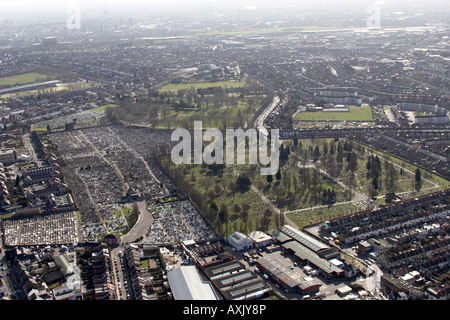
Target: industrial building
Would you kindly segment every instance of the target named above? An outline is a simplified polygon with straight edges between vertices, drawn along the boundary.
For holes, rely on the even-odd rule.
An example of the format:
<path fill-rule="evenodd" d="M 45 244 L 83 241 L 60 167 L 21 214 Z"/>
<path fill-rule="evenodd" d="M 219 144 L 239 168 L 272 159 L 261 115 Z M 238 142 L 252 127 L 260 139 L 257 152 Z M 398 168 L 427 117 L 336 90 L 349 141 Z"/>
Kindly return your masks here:
<path fill-rule="evenodd" d="M 204 269 L 204 272 L 208 278 L 212 280 L 235 273 L 240 271 L 245 270 L 245 266 L 241 263 L 237 261 L 229 261 L 231 262 L 227 262 L 223 263 L 210 267 Z"/>
<path fill-rule="evenodd" d="M 268 246 L 273 243 L 273 241 L 272 237 L 261 231 L 254 231 L 250 233 L 249 232 L 248 237 L 252 242 L 254 247 L 257 248 L 264 248 Z"/>
<path fill-rule="evenodd" d="M 271 290 L 270 286 L 266 284 L 263 280 L 259 278 L 251 271 L 247 270 L 243 264 L 237 261 L 228 261 L 203 269 L 203 271 L 223 297 L 227 300 L 247 300 L 257 298 L 262 296 Z"/>
<path fill-rule="evenodd" d="M 196 267 L 194 266 L 180 266 L 180 267 L 167 273 L 167 277 L 175 300 L 219 300 L 210 282 L 203 281 Z"/>
<path fill-rule="evenodd" d="M 304 278 L 302 274 L 297 272 L 291 268 L 292 262 L 286 259 L 282 256 L 278 254 L 270 254 L 263 257 L 257 260 L 256 263 L 257 267 L 263 272 L 267 274 L 284 288 L 292 292 L 299 291 L 299 285 L 304 282 Z"/>
<path fill-rule="evenodd" d="M 228 243 L 236 250 L 239 251 L 247 250 L 251 248 L 252 248 L 253 243 L 251 239 L 242 233 L 235 231 L 227 238 Z"/>
<path fill-rule="evenodd" d="M 301 231 L 295 229 L 287 225 L 281 227 L 277 230 L 273 231 L 272 235 L 285 251 L 292 253 L 300 263 L 313 265 L 329 277 L 336 276 L 344 276 L 344 270 L 329 261 L 338 257 L 339 257 L 339 250 L 333 247 L 332 248 L 321 242 Z"/>

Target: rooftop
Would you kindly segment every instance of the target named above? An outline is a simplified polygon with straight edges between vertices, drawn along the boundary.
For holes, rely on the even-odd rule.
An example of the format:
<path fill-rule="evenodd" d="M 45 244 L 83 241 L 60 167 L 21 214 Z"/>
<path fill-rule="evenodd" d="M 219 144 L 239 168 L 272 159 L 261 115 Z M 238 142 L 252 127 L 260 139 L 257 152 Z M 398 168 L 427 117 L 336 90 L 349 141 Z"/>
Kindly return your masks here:
<path fill-rule="evenodd" d="M 200 275 L 195 266 L 182 266 L 172 271 L 168 272 L 167 277 L 175 300 L 216 300 L 218 299 L 210 283 L 206 282 L 201 279 Z"/>

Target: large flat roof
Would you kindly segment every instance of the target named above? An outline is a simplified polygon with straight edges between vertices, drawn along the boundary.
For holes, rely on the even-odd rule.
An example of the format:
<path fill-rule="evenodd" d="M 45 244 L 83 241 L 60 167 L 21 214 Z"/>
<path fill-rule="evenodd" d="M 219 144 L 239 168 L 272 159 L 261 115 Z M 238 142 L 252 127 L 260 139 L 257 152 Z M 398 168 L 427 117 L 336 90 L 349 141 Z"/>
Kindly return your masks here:
<path fill-rule="evenodd" d="M 168 281 L 170 286 L 175 300 L 216 300 L 218 299 L 211 284 L 202 280 L 198 271 L 195 266 L 181 266 L 176 269 L 171 271 L 167 273 Z"/>
<path fill-rule="evenodd" d="M 300 243 L 296 241 L 285 242 L 282 246 L 285 248 L 292 250 L 297 257 L 303 260 L 306 260 L 313 264 L 328 274 L 335 272 L 340 274 L 343 270 L 330 262 L 320 257 L 313 251 L 309 249 Z"/>
<path fill-rule="evenodd" d="M 211 280 L 213 277 L 217 277 L 223 274 L 230 273 L 245 269 L 245 267 L 241 262 L 235 261 L 229 261 L 231 262 L 227 262 L 216 265 L 211 267 L 205 268 L 204 272 Z"/>
<path fill-rule="evenodd" d="M 227 300 L 236 300 L 251 299 L 255 297 L 271 290 L 270 286 L 265 283 L 262 279 L 257 279 L 251 282 L 247 282 L 241 285 L 236 286 L 229 290 L 223 291 L 221 292 Z"/>
<path fill-rule="evenodd" d="M 216 286 L 217 287 L 221 289 L 228 287 L 232 287 L 236 286 L 240 283 L 251 280 L 256 278 L 255 274 L 247 270 L 229 275 L 215 280 L 213 280 L 213 282 Z"/>
<path fill-rule="evenodd" d="M 299 242 L 308 248 L 315 252 L 318 252 L 320 250 L 327 249 L 330 247 L 325 244 L 310 236 L 303 232 L 292 227 L 288 225 L 285 225 L 280 228 L 280 231 Z"/>
<path fill-rule="evenodd" d="M 276 278 L 287 286 L 293 288 L 303 282 L 304 282 L 303 275 L 290 268 L 293 263 L 277 253 L 273 253 L 265 256 L 257 260 L 257 264 L 265 268 L 272 276 Z"/>

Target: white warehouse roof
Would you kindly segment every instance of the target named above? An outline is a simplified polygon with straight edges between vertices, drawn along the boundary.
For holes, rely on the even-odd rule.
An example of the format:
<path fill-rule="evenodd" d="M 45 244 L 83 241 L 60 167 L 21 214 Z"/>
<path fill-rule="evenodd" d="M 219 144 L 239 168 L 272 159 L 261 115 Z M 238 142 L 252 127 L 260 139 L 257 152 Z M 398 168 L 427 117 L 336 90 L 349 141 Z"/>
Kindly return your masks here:
<path fill-rule="evenodd" d="M 213 288 L 209 282 L 205 282 L 201 279 L 200 275 L 195 266 L 181 266 L 174 270 L 167 273 L 168 281 L 172 291 L 175 300 L 218 300 Z"/>

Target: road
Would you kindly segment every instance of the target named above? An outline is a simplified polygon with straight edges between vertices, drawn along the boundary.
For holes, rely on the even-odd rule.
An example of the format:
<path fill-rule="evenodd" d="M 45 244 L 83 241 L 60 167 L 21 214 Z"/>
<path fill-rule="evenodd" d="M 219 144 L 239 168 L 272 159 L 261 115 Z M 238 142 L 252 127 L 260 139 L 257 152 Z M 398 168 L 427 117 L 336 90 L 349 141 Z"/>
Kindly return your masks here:
<path fill-rule="evenodd" d="M 264 121 L 273 110 L 279 103 L 281 99 L 277 96 L 275 96 L 272 102 L 261 114 L 255 121 L 254 126 L 258 131 L 266 136 L 268 136 L 268 132 L 264 125 Z"/>
<path fill-rule="evenodd" d="M 138 219 L 130 231 L 125 235 L 121 237 L 121 243 L 125 244 L 130 243 L 134 241 L 140 237 L 145 235 L 147 230 L 149 229 L 153 221 L 152 215 L 148 211 L 146 207 L 146 203 L 144 199 L 144 201 L 137 202 L 138 209 L 139 211 L 139 215 Z"/>
<path fill-rule="evenodd" d="M 377 299 L 378 300 L 383 298 L 379 296 L 380 288 L 380 284 L 382 272 L 378 266 L 374 263 L 368 268 L 373 270 L 373 272 L 370 276 L 366 278 L 366 287 L 373 297 Z"/>
<path fill-rule="evenodd" d="M 36 154 L 33 146 L 30 140 L 30 134 L 25 134 L 22 136 L 22 140 L 24 145 L 27 150 L 28 154 L 30 158 L 29 160 L 30 162 L 34 162 L 38 167 L 42 167 L 42 163 L 38 158 Z"/>

